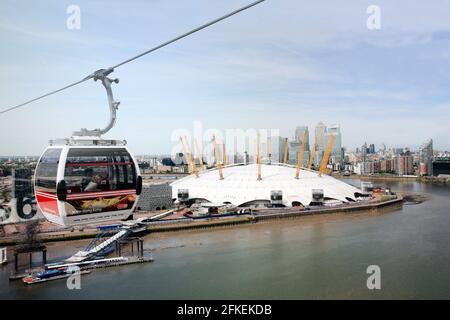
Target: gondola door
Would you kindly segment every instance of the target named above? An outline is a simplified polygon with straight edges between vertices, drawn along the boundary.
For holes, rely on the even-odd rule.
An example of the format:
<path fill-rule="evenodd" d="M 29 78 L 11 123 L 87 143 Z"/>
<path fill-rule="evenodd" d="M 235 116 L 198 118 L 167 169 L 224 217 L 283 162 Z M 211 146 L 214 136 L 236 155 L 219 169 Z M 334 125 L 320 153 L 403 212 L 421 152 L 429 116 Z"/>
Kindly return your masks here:
<path fill-rule="evenodd" d="M 48 147 L 41 156 L 36 167 L 34 180 L 35 186 L 35 194 L 37 203 L 40 210 L 47 220 L 58 225 L 64 225 L 64 215 L 61 211 L 57 195 L 57 182 L 61 179 L 57 174 L 63 170 L 63 163 L 60 161 L 61 157 L 64 153 L 64 147 Z"/>

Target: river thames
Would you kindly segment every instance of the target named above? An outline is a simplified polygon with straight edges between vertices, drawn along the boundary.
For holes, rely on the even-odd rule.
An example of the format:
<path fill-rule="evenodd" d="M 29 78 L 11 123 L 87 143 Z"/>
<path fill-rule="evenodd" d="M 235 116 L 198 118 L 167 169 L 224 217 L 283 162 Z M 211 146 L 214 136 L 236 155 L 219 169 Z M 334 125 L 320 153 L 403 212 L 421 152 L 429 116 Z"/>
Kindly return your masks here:
<path fill-rule="evenodd" d="M 395 191 L 428 193 L 432 198 L 420 204 L 406 204 L 401 208 L 386 213 L 315 216 L 227 228 L 146 235 L 144 248 L 152 253 L 155 261 L 151 263 L 96 270 L 81 277 L 81 290 L 67 290 L 65 279 L 28 286 L 19 281 L 9 282 L 8 278 L 10 266 L 0 268 L 0 298 L 5 299 L 415 299 L 450 299 L 450 186 L 423 184 L 416 182 L 390 182 L 374 181 L 374 185 L 389 186 Z M 85 247 L 89 240 L 48 244 L 49 259 L 64 258 Z M 368 275 L 365 271 L 369 265 L 378 265 L 381 270 L 381 290 L 369 290 L 366 285 Z M 345 181 L 359 185 L 359 179 Z"/>

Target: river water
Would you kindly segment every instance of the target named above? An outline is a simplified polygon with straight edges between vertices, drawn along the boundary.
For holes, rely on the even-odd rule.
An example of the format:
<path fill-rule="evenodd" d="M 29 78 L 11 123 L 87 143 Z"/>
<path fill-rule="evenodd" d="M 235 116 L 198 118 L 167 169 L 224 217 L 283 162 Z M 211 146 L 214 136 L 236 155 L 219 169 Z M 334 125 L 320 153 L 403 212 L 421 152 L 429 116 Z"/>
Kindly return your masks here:
<path fill-rule="evenodd" d="M 67 290 L 65 279 L 29 286 L 17 281 L 9 282 L 8 277 L 10 265 L 0 268 L 0 298 L 5 299 L 318 299 L 369 299 L 450 298 L 450 187 L 412 182 L 373 182 L 377 185 L 389 186 L 396 191 L 407 191 L 427 193 L 431 195 L 431 199 L 420 204 L 404 206 L 400 209 L 380 214 L 357 214 L 308 217 L 219 229 L 149 235 L 145 237 L 145 249 L 151 251 L 155 259 L 153 263 L 141 264 L 98 270 L 82 277 L 80 290 Z M 56 259 L 70 255 L 86 246 L 89 240 L 48 244 L 49 258 Z M 381 271 L 381 290 L 368 290 L 366 283 L 368 276 L 366 270 L 369 265 L 378 265 Z M 351 183 L 359 185 L 359 180 L 346 180 Z"/>

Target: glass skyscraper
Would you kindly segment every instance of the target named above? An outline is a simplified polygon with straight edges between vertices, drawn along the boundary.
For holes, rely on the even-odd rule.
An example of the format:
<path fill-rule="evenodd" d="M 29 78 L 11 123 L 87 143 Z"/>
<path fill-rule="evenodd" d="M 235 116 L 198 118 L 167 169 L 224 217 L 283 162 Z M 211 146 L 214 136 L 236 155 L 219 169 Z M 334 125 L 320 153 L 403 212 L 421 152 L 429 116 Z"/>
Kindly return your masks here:
<path fill-rule="evenodd" d="M 343 160 L 342 157 L 342 139 L 341 135 L 340 126 L 338 125 L 331 125 L 327 130 L 326 138 L 326 142 L 324 143 L 328 144 L 328 140 L 330 135 L 333 134 L 334 138 L 334 140 L 330 155 L 334 162 L 335 163 L 341 163 L 341 165 Z"/>

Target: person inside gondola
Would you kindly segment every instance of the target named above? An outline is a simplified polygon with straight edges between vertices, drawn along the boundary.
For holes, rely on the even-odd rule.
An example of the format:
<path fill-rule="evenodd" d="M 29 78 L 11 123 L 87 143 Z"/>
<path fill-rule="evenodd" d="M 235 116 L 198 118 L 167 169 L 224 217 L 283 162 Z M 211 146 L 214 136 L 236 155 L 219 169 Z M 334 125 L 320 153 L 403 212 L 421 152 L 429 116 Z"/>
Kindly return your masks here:
<path fill-rule="evenodd" d="M 99 187 L 102 183 L 104 180 L 104 178 L 101 174 L 97 174 L 93 176 L 92 179 L 85 188 L 84 190 L 85 192 L 89 191 L 90 192 L 94 191 L 98 191 L 102 190 Z"/>

